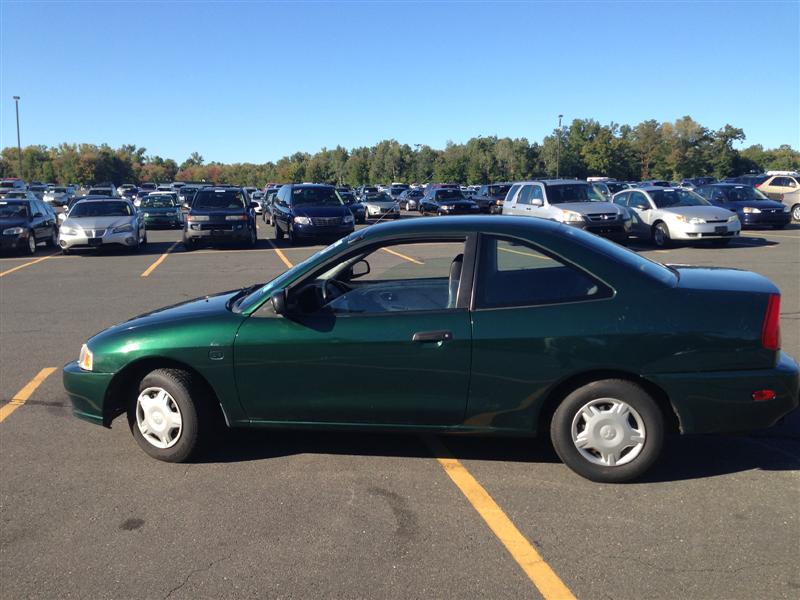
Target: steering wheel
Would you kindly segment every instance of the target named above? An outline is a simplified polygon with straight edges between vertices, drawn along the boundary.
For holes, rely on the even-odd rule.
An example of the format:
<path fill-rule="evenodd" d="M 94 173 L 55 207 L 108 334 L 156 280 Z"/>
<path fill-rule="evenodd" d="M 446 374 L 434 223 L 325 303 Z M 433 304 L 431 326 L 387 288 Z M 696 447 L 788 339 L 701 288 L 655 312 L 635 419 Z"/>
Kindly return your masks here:
<path fill-rule="evenodd" d="M 339 297 L 351 291 L 349 286 L 348 286 L 342 282 L 335 279 L 327 279 L 323 284 L 321 288 L 323 303 L 323 305 L 327 304 Z"/>

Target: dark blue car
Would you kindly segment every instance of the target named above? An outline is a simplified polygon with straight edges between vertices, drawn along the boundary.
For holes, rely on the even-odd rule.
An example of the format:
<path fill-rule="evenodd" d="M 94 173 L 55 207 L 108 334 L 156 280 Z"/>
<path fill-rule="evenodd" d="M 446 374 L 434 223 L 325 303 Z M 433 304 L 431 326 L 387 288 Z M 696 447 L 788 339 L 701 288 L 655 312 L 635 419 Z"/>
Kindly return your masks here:
<path fill-rule="evenodd" d="M 780 202 L 771 200 L 758 190 L 751 186 L 733 183 L 719 183 L 700 187 L 694 190 L 714 205 L 736 212 L 743 227 L 748 226 L 752 227 L 769 226 L 778 229 L 785 227 L 791 220 L 791 214 L 788 207 Z"/>
<path fill-rule="evenodd" d="M 287 236 L 291 245 L 303 240 L 335 240 L 350 234 L 354 229 L 354 216 L 350 209 L 344 202 L 333 186 L 318 184 L 289 184 L 281 188 L 273 203 L 273 217 L 276 240 Z"/>

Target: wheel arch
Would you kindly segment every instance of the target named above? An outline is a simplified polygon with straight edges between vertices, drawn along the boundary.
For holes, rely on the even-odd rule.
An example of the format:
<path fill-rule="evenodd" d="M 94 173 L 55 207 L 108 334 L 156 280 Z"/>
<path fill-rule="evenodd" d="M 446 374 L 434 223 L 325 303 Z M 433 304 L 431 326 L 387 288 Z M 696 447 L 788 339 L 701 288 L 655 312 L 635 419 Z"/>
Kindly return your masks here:
<path fill-rule="evenodd" d="M 218 415 L 225 423 L 229 424 L 228 418 L 219 396 L 209 382 L 199 371 L 187 364 L 171 358 L 163 357 L 147 357 L 135 361 L 127 365 L 114 375 L 106 391 L 103 406 L 103 425 L 109 427 L 115 418 L 126 412 L 131 389 L 138 389 L 138 382 L 147 374 L 157 369 L 176 369 L 184 371 L 191 375 L 193 384 L 198 386 L 213 410 L 219 410 Z"/>
<path fill-rule="evenodd" d="M 628 381 L 640 386 L 654 399 L 660 410 L 664 419 L 665 431 L 669 433 L 681 433 L 681 428 L 678 414 L 665 391 L 660 387 L 644 377 L 628 371 L 612 369 L 586 371 L 573 374 L 553 386 L 547 393 L 538 413 L 536 421 L 536 427 L 539 437 L 549 431 L 551 420 L 558 406 L 570 393 L 583 386 L 596 381 L 611 379 Z"/>

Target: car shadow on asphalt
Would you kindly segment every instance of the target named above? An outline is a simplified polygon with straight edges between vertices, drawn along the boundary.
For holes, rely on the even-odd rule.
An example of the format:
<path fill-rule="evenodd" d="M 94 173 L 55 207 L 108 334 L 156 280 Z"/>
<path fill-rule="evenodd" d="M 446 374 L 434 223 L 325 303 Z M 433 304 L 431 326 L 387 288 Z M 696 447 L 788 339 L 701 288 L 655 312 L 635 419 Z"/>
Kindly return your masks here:
<path fill-rule="evenodd" d="M 627 241 L 624 245 L 631 250 L 638 252 L 642 252 L 658 250 L 668 250 L 693 249 L 715 251 L 721 251 L 731 249 L 737 249 L 780 245 L 779 242 L 758 237 L 748 236 L 742 236 L 731 241 L 730 245 L 722 246 L 717 246 L 710 242 L 682 243 L 675 243 L 666 248 L 662 249 L 643 239 L 633 238 Z"/>
<path fill-rule="evenodd" d="M 775 472 L 800 470 L 800 411 L 796 411 L 780 425 L 769 429 L 738 435 L 722 435 L 670 436 L 666 439 L 661 458 L 647 474 L 635 483 L 648 484 L 700 479 L 755 470 Z M 303 454 L 388 457 L 433 458 L 434 454 L 421 436 L 408 434 L 285 430 L 236 430 L 207 452 L 198 462 L 240 462 Z M 550 464 L 560 462 L 547 438 L 493 438 L 478 436 L 442 436 L 443 445 L 458 459 L 468 460 Z"/>

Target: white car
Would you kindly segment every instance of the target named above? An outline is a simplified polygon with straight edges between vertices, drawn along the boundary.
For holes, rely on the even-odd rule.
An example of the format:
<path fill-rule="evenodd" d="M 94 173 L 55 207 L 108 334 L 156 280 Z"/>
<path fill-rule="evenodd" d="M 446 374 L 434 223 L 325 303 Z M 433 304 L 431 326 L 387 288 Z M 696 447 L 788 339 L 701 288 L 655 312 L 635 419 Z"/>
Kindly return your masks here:
<path fill-rule="evenodd" d="M 386 192 L 368 193 L 360 200 L 364 204 L 366 213 L 366 218 L 375 218 L 382 217 L 399 218 L 400 214 L 399 202 L 393 199 Z"/>
<path fill-rule="evenodd" d="M 736 213 L 720 207 L 713 206 L 701 196 L 687 189 L 650 186 L 617 192 L 613 197 L 613 203 L 628 209 L 633 218 L 631 233 L 641 238 L 651 240 L 659 247 L 667 247 L 674 241 L 695 241 L 710 240 L 713 244 L 721 246 L 726 245 L 740 234 L 741 224 Z"/>

